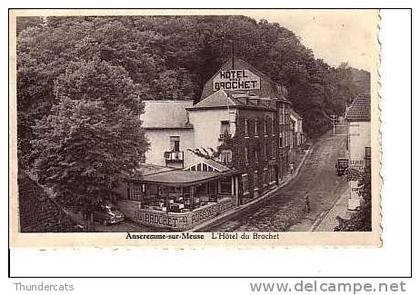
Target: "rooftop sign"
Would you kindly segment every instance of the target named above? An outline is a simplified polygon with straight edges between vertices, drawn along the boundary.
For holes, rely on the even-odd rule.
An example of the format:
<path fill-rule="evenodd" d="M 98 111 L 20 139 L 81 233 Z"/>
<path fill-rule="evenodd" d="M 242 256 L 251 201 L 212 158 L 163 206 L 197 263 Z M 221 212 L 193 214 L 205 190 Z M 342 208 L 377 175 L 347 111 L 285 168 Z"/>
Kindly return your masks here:
<path fill-rule="evenodd" d="M 228 70 L 224 71 L 220 71 L 217 75 L 213 80 L 213 90 L 217 91 L 221 89 L 230 90 L 248 90 L 261 89 L 260 77 L 248 70 Z"/>

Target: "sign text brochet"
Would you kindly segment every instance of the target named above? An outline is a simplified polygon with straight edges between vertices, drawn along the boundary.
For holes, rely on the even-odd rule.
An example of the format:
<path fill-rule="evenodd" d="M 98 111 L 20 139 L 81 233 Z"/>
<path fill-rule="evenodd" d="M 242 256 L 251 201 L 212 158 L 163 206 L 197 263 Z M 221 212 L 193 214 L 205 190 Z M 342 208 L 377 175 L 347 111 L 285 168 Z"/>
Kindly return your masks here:
<path fill-rule="evenodd" d="M 216 92 L 221 89 L 230 90 L 248 90 L 259 89 L 261 88 L 260 77 L 248 70 L 228 70 L 226 71 L 220 71 L 217 75 L 213 80 L 213 88 Z"/>

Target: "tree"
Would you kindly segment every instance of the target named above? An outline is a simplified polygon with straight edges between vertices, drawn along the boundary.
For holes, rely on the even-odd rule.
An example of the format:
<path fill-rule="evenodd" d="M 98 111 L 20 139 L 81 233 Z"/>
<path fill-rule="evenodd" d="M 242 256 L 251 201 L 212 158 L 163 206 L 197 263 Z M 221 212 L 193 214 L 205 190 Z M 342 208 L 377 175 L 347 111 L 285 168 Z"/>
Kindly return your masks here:
<path fill-rule="evenodd" d="M 277 24 L 262 20 L 258 22 L 251 18 L 242 16 L 78 16 L 76 17 L 50 17 L 26 19 L 18 19 L 19 33 L 17 40 L 17 98 L 18 120 L 18 151 L 25 167 L 31 167 L 34 159 L 30 158 L 31 140 L 35 139 L 34 130 L 35 121 L 49 114 L 53 105 L 58 103 L 54 88 L 57 81 L 68 69 L 80 62 L 88 62 L 96 58 L 105 61 L 110 65 L 124 68 L 128 76 L 138 87 L 137 92 L 142 99 L 193 99 L 196 103 L 200 100 L 203 86 L 206 82 L 231 55 L 232 43 L 236 55 L 252 64 L 278 84 L 286 87 L 294 109 L 303 117 L 304 131 L 311 137 L 319 136 L 332 127 L 327 117 L 332 114 L 343 115 L 345 108 L 358 93 L 369 91 L 370 77 L 368 72 L 354 69 L 345 64 L 337 68 L 331 67 L 323 61 L 315 58 L 311 50 L 305 47 L 297 36 L 291 31 Z"/>
<path fill-rule="evenodd" d="M 356 171 L 352 171 L 348 177 L 350 177 L 353 179 L 358 179 L 359 191 L 358 190 L 359 195 L 362 199 L 360 210 L 353 214 L 350 219 L 337 218 L 340 224 L 333 231 L 371 231 L 372 229 L 371 191 L 371 175 L 370 168 L 367 168 L 364 173 L 359 173 Z"/>
<path fill-rule="evenodd" d="M 54 92 L 58 103 L 53 106 L 50 113 L 36 122 L 35 131 L 36 139 L 32 141 L 32 152 L 35 159 L 35 170 L 41 183 L 53 189 L 61 201 L 65 204 L 79 205 L 83 210 L 86 217 L 98 203 L 106 199 L 112 199 L 122 181 L 136 173 L 139 163 L 140 156 L 146 151 L 148 145 L 144 136 L 139 116 L 143 108 L 137 94 L 137 87 L 128 76 L 127 72 L 121 67 L 113 66 L 96 58 L 86 63 L 72 63 L 65 73 L 58 78 L 54 86 Z"/>

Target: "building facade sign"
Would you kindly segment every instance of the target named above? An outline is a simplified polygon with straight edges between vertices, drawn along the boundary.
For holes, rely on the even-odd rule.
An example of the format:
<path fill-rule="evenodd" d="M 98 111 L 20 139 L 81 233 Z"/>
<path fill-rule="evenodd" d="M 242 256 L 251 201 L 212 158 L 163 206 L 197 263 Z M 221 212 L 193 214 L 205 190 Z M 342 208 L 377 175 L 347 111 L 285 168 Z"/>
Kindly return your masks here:
<path fill-rule="evenodd" d="M 246 70 L 232 70 L 220 71 L 213 80 L 213 90 L 217 91 L 221 89 L 228 90 L 250 90 L 261 89 L 261 81 L 260 77 L 250 71 L 245 69 Z"/>
<path fill-rule="evenodd" d="M 207 205 L 201 208 L 188 212 L 183 213 L 163 212 L 146 209 L 141 209 L 130 201 L 128 205 L 119 204 L 119 207 L 126 216 L 132 220 L 141 224 L 162 228 L 176 230 L 184 230 L 189 229 L 203 222 L 213 218 L 222 213 L 232 208 L 233 206 L 232 198 L 225 198 L 216 203 Z"/>

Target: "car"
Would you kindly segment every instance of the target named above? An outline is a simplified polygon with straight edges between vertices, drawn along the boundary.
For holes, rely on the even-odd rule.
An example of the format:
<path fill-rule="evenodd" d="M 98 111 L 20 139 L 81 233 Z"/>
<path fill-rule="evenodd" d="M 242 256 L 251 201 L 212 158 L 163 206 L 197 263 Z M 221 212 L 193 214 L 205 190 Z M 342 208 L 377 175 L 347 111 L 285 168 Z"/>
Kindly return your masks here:
<path fill-rule="evenodd" d="M 349 159 L 345 158 L 338 158 L 335 165 L 337 175 L 340 176 L 341 176 L 347 173 L 349 166 Z"/>
<path fill-rule="evenodd" d="M 115 224 L 124 221 L 125 217 L 123 213 L 119 210 L 117 208 L 115 205 L 109 202 L 105 202 L 101 204 L 100 204 L 97 209 L 93 213 L 93 220 L 97 222 L 99 222 L 105 225 Z"/>

